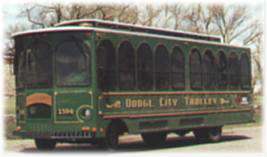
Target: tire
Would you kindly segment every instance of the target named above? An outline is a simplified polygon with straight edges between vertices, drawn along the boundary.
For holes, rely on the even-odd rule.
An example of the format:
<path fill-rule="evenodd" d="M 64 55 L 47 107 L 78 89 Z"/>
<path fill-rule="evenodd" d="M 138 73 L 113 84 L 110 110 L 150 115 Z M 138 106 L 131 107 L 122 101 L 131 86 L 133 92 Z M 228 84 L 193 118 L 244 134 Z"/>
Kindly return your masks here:
<path fill-rule="evenodd" d="M 215 128 L 210 128 L 209 131 L 209 141 L 214 142 L 219 142 L 221 140 L 222 134 L 222 127 L 213 127 Z"/>
<path fill-rule="evenodd" d="M 197 129 L 193 131 L 195 137 L 198 143 L 199 142 L 219 142 L 221 140 L 222 132 L 222 128 L 221 126 L 219 127 L 205 128 Z"/>
<path fill-rule="evenodd" d="M 51 150 L 55 149 L 56 143 L 56 141 L 49 139 L 35 139 L 35 144 L 37 149 L 40 150 Z"/>
<path fill-rule="evenodd" d="M 119 143 L 119 132 L 115 124 L 111 124 L 108 128 L 106 134 L 106 138 L 104 143 L 100 143 L 103 145 L 101 146 L 106 145 L 106 147 L 107 147 L 114 150 L 118 149 Z"/>
<path fill-rule="evenodd" d="M 202 129 L 199 129 L 193 130 L 193 133 L 195 137 L 196 141 L 200 143 L 207 142 L 209 137 L 208 130 L 209 129 L 200 128 Z"/>
<path fill-rule="evenodd" d="M 166 133 L 144 133 L 142 134 L 141 134 L 143 141 L 148 145 L 154 147 L 161 146 L 165 143 L 167 135 Z"/>

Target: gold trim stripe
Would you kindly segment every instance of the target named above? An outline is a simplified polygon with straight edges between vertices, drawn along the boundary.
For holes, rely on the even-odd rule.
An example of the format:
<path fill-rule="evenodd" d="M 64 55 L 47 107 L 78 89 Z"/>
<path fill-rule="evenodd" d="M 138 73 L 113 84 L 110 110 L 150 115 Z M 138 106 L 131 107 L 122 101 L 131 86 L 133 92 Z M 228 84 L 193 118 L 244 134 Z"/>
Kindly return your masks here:
<path fill-rule="evenodd" d="M 45 104 L 49 106 L 52 106 L 52 97 L 50 95 L 43 93 L 37 93 L 30 95 L 26 97 L 26 105 L 27 107 L 35 104 Z"/>
<path fill-rule="evenodd" d="M 105 96 L 137 96 L 142 96 L 159 95 L 187 95 L 206 94 L 210 94 L 214 95 L 219 94 L 248 94 L 252 92 L 250 91 L 190 91 L 186 92 L 182 91 L 183 92 L 103 92 L 102 95 Z"/>
<path fill-rule="evenodd" d="M 140 114 L 126 114 L 108 115 L 104 115 L 103 118 L 106 119 L 126 118 L 139 118 L 156 117 L 162 117 L 177 116 L 194 115 L 210 114 L 219 113 L 223 113 L 240 112 L 253 112 L 253 109 L 249 108 L 246 108 L 242 109 L 230 109 L 216 110 L 198 111 L 177 112 L 173 113 L 154 113 L 148 114 L 150 113 Z"/>

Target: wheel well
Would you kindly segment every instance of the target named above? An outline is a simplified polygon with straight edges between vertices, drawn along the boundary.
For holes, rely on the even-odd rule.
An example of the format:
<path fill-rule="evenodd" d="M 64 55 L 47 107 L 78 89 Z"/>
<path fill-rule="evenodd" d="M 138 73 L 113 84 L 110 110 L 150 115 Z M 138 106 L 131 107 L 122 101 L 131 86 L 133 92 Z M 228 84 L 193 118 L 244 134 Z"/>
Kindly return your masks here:
<path fill-rule="evenodd" d="M 119 119 L 115 119 L 117 120 L 112 120 L 108 126 L 108 128 L 112 126 L 117 126 L 115 127 L 119 130 L 119 134 L 123 134 L 124 132 L 128 132 L 128 128 L 126 124 L 123 120 Z"/>

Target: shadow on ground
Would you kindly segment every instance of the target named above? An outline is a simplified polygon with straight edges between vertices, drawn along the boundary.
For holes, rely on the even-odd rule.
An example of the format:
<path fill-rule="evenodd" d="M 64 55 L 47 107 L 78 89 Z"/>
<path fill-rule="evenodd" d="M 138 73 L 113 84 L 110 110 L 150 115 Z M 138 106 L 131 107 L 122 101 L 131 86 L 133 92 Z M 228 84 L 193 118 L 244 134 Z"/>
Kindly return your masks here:
<path fill-rule="evenodd" d="M 97 147 L 96 145 L 86 144 L 76 144 L 62 145 L 58 145 L 54 151 L 48 151 L 52 153 L 57 152 L 87 152 L 104 153 L 119 152 L 142 151 L 146 151 L 159 149 L 163 150 L 164 149 L 174 148 L 183 147 L 189 147 L 208 144 L 210 143 L 198 143 L 196 142 L 194 137 L 193 136 L 189 136 L 187 137 L 169 137 L 166 142 L 165 145 L 156 148 L 152 148 L 144 144 L 142 140 L 131 142 L 124 142 L 120 144 L 118 150 L 114 151 L 115 150 L 109 150 L 102 148 Z M 219 143 L 224 143 L 228 142 L 235 141 L 250 139 L 251 138 L 246 136 L 232 135 L 225 135 Z M 21 151 L 23 152 L 42 152 L 35 149 L 37 148 L 33 147 L 31 148 L 26 148 Z"/>

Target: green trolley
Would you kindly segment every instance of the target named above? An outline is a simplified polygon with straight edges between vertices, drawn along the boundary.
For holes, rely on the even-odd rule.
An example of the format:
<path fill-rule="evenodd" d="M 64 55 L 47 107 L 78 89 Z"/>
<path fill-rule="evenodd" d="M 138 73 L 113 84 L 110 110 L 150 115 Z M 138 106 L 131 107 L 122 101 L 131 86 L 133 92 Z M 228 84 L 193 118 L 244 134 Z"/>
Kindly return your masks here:
<path fill-rule="evenodd" d="M 53 149 L 58 142 L 91 143 L 116 149 L 119 143 L 119 137 L 125 133 L 132 134 L 141 134 L 145 143 L 151 146 L 163 145 L 168 133 L 176 133 L 182 137 L 192 130 L 197 141 L 210 141 L 215 142 L 220 140 L 223 126 L 229 124 L 236 124 L 253 122 L 253 115 L 251 79 L 251 58 L 250 49 L 242 47 L 223 44 L 220 37 L 186 32 L 169 30 L 91 19 L 62 22 L 51 28 L 27 31 L 14 34 L 16 52 L 14 69 L 16 81 L 16 115 L 17 127 L 14 133 L 24 138 L 34 138 L 37 149 Z"/>

